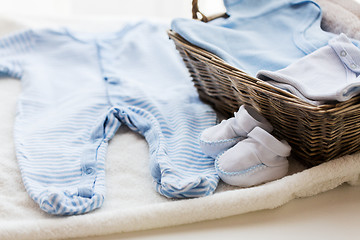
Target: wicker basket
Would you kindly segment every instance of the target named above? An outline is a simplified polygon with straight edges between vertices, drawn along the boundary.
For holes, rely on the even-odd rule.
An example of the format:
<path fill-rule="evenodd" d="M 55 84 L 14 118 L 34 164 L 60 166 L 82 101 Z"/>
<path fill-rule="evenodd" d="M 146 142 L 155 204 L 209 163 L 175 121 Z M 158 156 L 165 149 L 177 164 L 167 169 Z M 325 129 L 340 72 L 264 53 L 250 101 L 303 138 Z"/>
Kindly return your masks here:
<path fill-rule="evenodd" d="M 245 104 L 251 105 L 270 121 L 274 128 L 273 134 L 278 138 L 287 140 L 292 147 L 291 157 L 310 167 L 343 155 L 354 153 L 360 150 L 360 95 L 345 102 L 329 105 L 314 106 L 287 92 L 270 85 L 263 81 L 253 77 L 242 71 L 231 66 L 215 55 L 187 42 L 178 34 L 169 29 L 168 35 L 175 43 L 177 49 L 180 53 L 192 77 L 201 99 L 212 104 L 216 110 L 229 117 L 239 109 L 240 105 Z M 211 20 L 198 11 L 197 0 L 193 0 L 193 19 L 200 19 L 205 22 Z"/>

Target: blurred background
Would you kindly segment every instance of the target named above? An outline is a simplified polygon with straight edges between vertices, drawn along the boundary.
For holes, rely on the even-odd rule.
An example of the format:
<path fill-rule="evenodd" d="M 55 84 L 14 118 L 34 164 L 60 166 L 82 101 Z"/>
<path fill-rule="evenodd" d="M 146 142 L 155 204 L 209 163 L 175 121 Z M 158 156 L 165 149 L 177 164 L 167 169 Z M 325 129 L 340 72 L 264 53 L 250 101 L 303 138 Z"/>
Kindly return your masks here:
<path fill-rule="evenodd" d="M 44 19 L 49 17 L 59 19 L 71 19 L 98 18 L 121 18 L 125 19 L 132 18 L 154 18 L 170 20 L 176 17 L 182 17 L 191 18 L 191 14 L 192 0 L 100 0 L 15 0 L 0 0 L 0 17 L 5 16 L 16 17 L 30 19 L 39 18 Z M 200 10 L 207 16 L 214 14 L 226 12 L 223 4 L 223 0 L 199 0 Z M 360 3 L 360 0 L 354 0 L 356 1 Z"/>
<path fill-rule="evenodd" d="M 162 18 L 185 17 L 191 17 L 191 4 L 192 0 L 100 0 L 102 1 L 96 0 L 0 0 L 0 14 L 7 15 L 19 14 L 29 16 L 44 16 L 61 17 L 98 16 L 120 16 L 125 17 L 130 16 L 155 17 Z M 221 0 L 199 0 L 201 10 L 207 14 L 214 14 L 225 11 Z M 360 0 L 354 0 L 356 1 L 360 3 Z"/>
<path fill-rule="evenodd" d="M 95 16 L 120 16 L 122 17 L 133 16 L 165 18 L 182 17 L 191 17 L 191 4 L 192 0 L 100 0 L 102 1 L 96 0 L 0 0 L 0 14 L 5 15 L 40 16 L 63 17 L 82 17 Z M 201 10 L 209 14 L 223 12 L 225 11 L 221 0 L 198 0 L 201 4 Z"/>

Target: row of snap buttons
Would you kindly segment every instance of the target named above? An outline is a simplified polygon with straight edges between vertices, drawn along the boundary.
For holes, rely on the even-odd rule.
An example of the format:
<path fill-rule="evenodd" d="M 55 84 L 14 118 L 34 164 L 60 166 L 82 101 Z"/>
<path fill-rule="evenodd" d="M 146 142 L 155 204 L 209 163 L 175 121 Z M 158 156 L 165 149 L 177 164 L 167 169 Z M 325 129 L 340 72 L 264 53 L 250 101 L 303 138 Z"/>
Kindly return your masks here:
<path fill-rule="evenodd" d="M 343 49 L 340 53 L 340 56 L 345 57 L 348 55 L 346 51 L 344 50 Z M 355 69 L 358 67 L 355 63 L 351 63 L 350 66 L 350 68 Z"/>

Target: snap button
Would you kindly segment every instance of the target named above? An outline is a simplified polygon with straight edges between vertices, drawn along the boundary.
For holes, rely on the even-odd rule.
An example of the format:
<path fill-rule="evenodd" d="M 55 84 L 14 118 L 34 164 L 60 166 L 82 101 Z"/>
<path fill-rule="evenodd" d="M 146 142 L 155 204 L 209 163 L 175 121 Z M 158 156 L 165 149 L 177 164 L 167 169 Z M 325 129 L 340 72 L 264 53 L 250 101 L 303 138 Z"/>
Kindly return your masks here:
<path fill-rule="evenodd" d="M 344 50 L 343 49 L 340 53 L 340 56 L 345 57 L 347 54 L 348 53 Z"/>
<path fill-rule="evenodd" d="M 93 174 L 95 171 L 93 168 L 87 168 L 85 171 L 86 174 L 89 175 Z"/>
<path fill-rule="evenodd" d="M 358 66 L 356 64 L 352 63 L 351 62 L 350 66 L 352 69 L 356 69 Z"/>

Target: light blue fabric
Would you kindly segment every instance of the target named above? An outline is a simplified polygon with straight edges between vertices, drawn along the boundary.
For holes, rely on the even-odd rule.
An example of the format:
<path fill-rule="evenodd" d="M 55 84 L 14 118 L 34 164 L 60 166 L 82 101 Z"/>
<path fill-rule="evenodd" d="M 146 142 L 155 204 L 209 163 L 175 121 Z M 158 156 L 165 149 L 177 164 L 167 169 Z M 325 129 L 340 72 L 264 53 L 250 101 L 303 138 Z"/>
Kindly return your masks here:
<path fill-rule="evenodd" d="M 350 40 L 345 34 L 342 34 L 330 40 L 327 46 L 321 48 L 291 64 L 287 67 L 274 72 L 270 71 L 259 71 L 257 77 L 287 91 L 288 91 L 304 100 L 316 105 L 337 101 L 341 102 L 346 101 L 360 93 L 360 49 L 350 41 Z"/>
<path fill-rule="evenodd" d="M 216 115 L 211 108 L 200 101 L 186 69 L 173 44 L 166 35 L 167 26 L 145 22 L 124 26 L 120 31 L 112 34 L 91 36 L 73 33 L 67 29 L 51 30 L 30 30 L 13 34 L 0 40 L 0 76 L 9 76 L 21 79 L 22 91 L 18 104 L 14 133 L 17 156 L 24 184 L 30 196 L 48 213 L 66 215 L 85 213 L 101 206 L 105 196 L 105 157 L 108 143 L 120 125 L 124 124 L 145 137 L 149 145 L 150 157 L 150 170 L 156 190 L 163 195 L 170 198 L 198 197 L 211 194 L 215 189 L 218 182 L 213 159 L 204 155 L 199 148 L 198 136 L 202 131 L 216 123 Z"/>
<path fill-rule="evenodd" d="M 204 23 L 196 20 L 178 18 L 172 21 L 172 29 L 193 44 L 217 55 L 231 65 L 245 71 L 254 77 L 259 70 L 269 70 L 273 71 L 281 69 L 298 59 L 306 55 L 327 44 L 328 40 L 336 35 L 324 31 L 320 28 L 321 18 L 321 10 L 319 6 L 312 1 L 286 0 L 223 0 L 229 17 L 215 20 L 208 23 Z"/>

